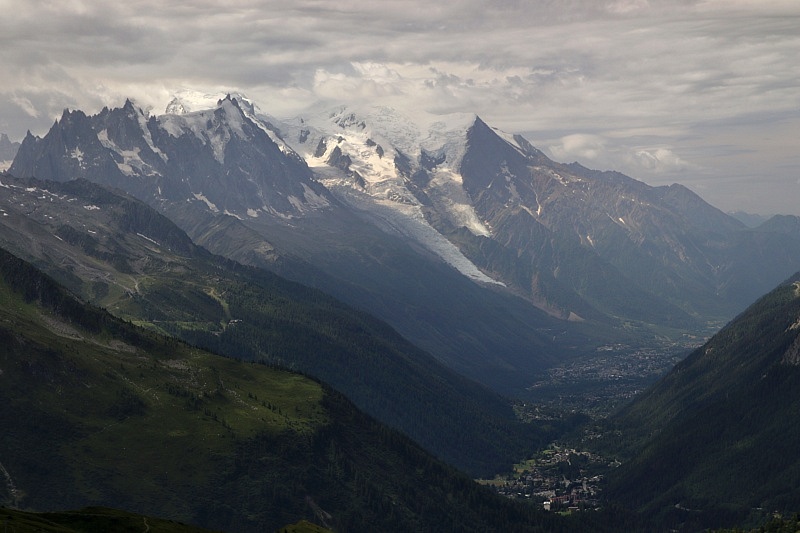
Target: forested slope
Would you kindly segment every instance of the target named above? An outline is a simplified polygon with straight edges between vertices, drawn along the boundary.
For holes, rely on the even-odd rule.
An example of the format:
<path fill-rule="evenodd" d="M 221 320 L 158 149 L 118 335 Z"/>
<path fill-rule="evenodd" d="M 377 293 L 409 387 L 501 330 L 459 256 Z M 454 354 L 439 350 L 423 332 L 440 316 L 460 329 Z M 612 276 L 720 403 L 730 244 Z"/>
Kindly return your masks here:
<path fill-rule="evenodd" d="M 790 514 L 800 509 L 800 429 L 796 423 L 800 410 L 800 273 L 759 300 L 678 365 L 663 379 L 616 416 L 615 447 L 630 458 L 614 475 L 610 490 L 611 496 L 660 518 L 660 522 L 689 530 L 705 527 L 733 526 L 749 519 L 757 520 L 774 511 Z"/>
<path fill-rule="evenodd" d="M 232 531 L 269 531 L 305 518 L 341 531 L 519 531 L 568 530 L 567 522 L 497 497 L 423 451 L 409 439 L 364 415 L 340 394 L 315 381 L 287 371 L 221 357 L 135 327 L 76 300 L 50 278 L 5 251 L 0 251 L 0 417 L 5 422 L 0 441 L 0 456 L 9 480 L 0 494 L 3 504 L 41 510 L 58 510 L 100 505 Z"/>

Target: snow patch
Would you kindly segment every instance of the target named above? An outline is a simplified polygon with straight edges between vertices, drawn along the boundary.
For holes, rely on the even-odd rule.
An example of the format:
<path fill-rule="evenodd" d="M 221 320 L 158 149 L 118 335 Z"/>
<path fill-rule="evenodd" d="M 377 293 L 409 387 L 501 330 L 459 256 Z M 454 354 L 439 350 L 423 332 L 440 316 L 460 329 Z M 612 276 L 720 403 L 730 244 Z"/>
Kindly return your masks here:
<path fill-rule="evenodd" d="M 243 114 L 260 129 L 267 134 L 270 139 L 276 144 L 282 153 L 297 155 L 295 151 L 274 131 L 267 125 L 272 121 L 265 114 L 261 112 L 255 104 L 241 95 L 233 96 L 239 103 Z"/>
<path fill-rule="evenodd" d="M 141 233 L 137 233 L 137 235 L 146 240 L 150 242 L 155 245 L 160 246 L 158 242 L 157 242 L 151 238 Z"/>
<path fill-rule="evenodd" d="M 519 143 L 516 135 L 510 134 L 496 128 L 492 128 L 493 132 L 510 145 L 517 151 L 522 155 L 527 157 L 528 153 L 526 151 Z"/>
<path fill-rule="evenodd" d="M 429 173 L 431 178 L 423 191 L 438 210 L 455 225 L 464 227 L 477 236 L 491 236 L 491 229 L 477 215 L 463 186 L 462 176 L 457 171 L 466 148 L 466 132 L 476 120 L 475 114 L 435 115 L 420 113 L 412 118 L 392 108 L 375 106 L 364 108 L 342 107 L 313 114 L 309 117 L 281 123 L 279 127 L 287 139 L 298 141 L 291 145 L 306 161 L 319 181 L 343 200 L 373 219 L 384 229 L 418 242 L 469 278 L 479 282 L 501 284 L 482 272 L 452 243 L 425 220 L 422 205 L 410 188 L 409 178 L 400 173 L 394 161 L 400 154 L 408 159 L 414 171 L 418 166 L 423 152 L 440 162 Z M 337 148 L 351 160 L 346 170 L 329 166 L 327 162 Z M 304 187 L 307 202 L 313 202 L 310 189 Z M 299 210 L 295 197 L 288 199 Z M 317 152 L 323 141 L 324 150 Z"/>
<path fill-rule="evenodd" d="M 457 226 L 464 226 L 476 236 L 491 236 L 491 231 L 480 219 L 471 204 L 468 196 L 462 185 L 463 181 L 461 175 L 449 169 L 444 169 L 436 172 L 429 185 L 429 195 L 436 204 L 449 214 L 453 223 Z"/>
<path fill-rule="evenodd" d="M 211 148 L 215 158 L 219 163 L 224 163 L 225 148 L 234 134 L 241 138 L 246 138 L 243 128 L 243 117 L 230 100 L 223 100 L 219 106 L 215 102 L 214 108 L 182 114 L 168 114 L 160 117 L 160 125 L 170 136 L 178 138 L 187 133 L 191 133 L 204 144 Z M 225 118 L 220 119 L 216 113 L 216 109 L 223 109 Z"/>
<path fill-rule="evenodd" d="M 220 211 L 214 203 L 213 203 L 206 197 L 201 193 L 194 193 L 193 195 L 195 199 L 199 200 L 205 203 L 212 212 L 217 213 Z M 160 195 L 160 189 L 159 192 Z"/>
<path fill-rule="evenodd" d="M 137 146 L 132 150 L 124 150 L 119 147 L 109 138 L 107 129 L 103 129 L 96 135 L 102 146 L 120 155 L 123 159 L 122 163 L 116 162 L 117 166 L 122 173 L 129 176 L 133 176 L 137 173 L 134 169 L 138 170 L 140 174 L 145 173 L 145 170 L 151 166 L 144 162 L 139 155 L 141 149 Z"/>
<path fill-rule="evenodd" d="M 143 137 L 149 148 L 165 162 L 168 162 L 168 156 L 157 147 L 154 143 L 149 129 L 147 125 L 147 118 L 140 108 L 137 114 L 137 120 L 143 135 Z"/>
<path fill-rule="evenodd" d="M 287 199 L 291 205 L 295 208 L 295 210 L 302 212 L 303 211 L 305 206 L 304 205 L 302 201 L 298 198 L 295 196 L 291 195 L 287 197 Z"/>
<path fill-rule="evenodd" d="M 99 207 L 95 205 L 84 205 L 83 208 L 89 211 L 100 210 L 100 207 Z"/>
<path fill-rule="evenodd" d="M 342 107 L 335 110 L 313 116 L 307 121 L 293 122 L 288 128 L 294 128 L 292 138 L 298 137 L 301 130 L 311 132 L 306 136 L 312 140 L 301 147 L 307 162 L 317 173 L 339 185 L 357 186 L 355 182 L 339 171 L 330 169 L 326 162 L 336 147 L 351 160 L 349 173 L 356 173 L 363 179 L 365 191 L 378 202 L 389 201 L 401 209 L 405 206 L 420 206 L 419 202 L 408 187 L 407 178 L 400 174 L 395 164 L 395 158 L 401 153 L 416 166 L 423 152 L 444 160 L 434 169 L 432 178 L 425 191 L 440 210 L 446 213 L 455 225 L 467 227 L 474 235 L 487 236 L 492 233 L 476 214 L 464 189 L 462 179 L 457 170 L 466 148 L 466 132 L 476 119 L 475 114 L 456 114 L 443 116 L 421 113 L 413 119 L 394 109 L 387 107 L 372 107 L 364 109 Z M 325 152 L 316 156 L 310 152 L 316 149 L 320 139 L 325 139 Z"/>
<path fill-rule="evenodd" d="M 537 217 L 537 213 L 532 210 L 527 206 L 523 204 L 519 204 L 519 207 L 528 213 L 531 217 L 535 218 Z"/>
<path fill-rule="evenodd" d="M 174 93 L 172 99 L 166 108 L 165 114 L 181 115 L 216 108 L 219 101 L 225 98 L 227 94 L 238 99 L 245 99 L 243 95 L 235 92 L 216 92 L 210 93 L 187 89 L 183 89 Z"/>

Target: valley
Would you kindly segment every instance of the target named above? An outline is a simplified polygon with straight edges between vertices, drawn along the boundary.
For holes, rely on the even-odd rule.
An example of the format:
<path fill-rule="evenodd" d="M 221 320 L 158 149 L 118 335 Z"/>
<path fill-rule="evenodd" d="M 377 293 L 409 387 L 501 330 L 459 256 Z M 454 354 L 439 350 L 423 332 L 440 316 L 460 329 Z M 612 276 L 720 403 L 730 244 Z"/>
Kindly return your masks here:
<path fill-rule="evenodd" d="M 104 506 L 227 531 L 272 531 L 305 518 L 324 519 L 325 527 L 351 531 L 439 529 L 445 523 L 457 531 L 484 531 L 502 523 L 526 532 L 559 527 L 556 521 L 491 495 L 458 471 L 431 456 L 405 436 L 372 419 L 327 385 L 284 369 L 222 357 L 116 319 L 104 311 L 81 302 L 30 265 L 0 249 L 0 415 L 7 425 L 0 438 L 4 470 L 12 481 L 0 489 L 1 505 L 48 511 Z M 132 520 L 123 513 L 83 511 L 73 514 L 74 521 Z M 32 517 L 0 511 L 10 528 Z M 65 326 L 51 330 L 54 321 Z"/>
<path fill-rule="evenodd" d="M 153 115 L 131 102 L 93 115 L 67 109 L 44 137 L 27 136 L 0 182 L 0 243 L 3 265 L 0 378 L 6 419 L 29 413 L 0 439 L 5 505 L 51 511 L 57 506 L 107 506 L 230 530 L 274 529 L 307 519 L 332 530 L 455 531 L 679 530 L 756 524 L 752 508 L 798 509 L 796 432 L 780 421 L 797 415 L 795 391 L 798 333 L 796 273 L 800 266 L 800 218 L 777 216 L 749 228 L 680 185 L 652 187 L 619 173 L 553 161 L 523 137 L 506 133 L 469 114 L 411 119 L 389 107 L 339 107 L 295 119 L 275 119 L 241 94 L 228 94 L 201 104 L 176 98 L 164 114 Z"/>
<path fill-rule="evenodd" d="M 654 343 L 650 346 L 636 347 L 623 344 L 606 345 L 598 347 L 595 354 L 581 357 L 567 363 L 549 368 L 545 376 L 530 385 L 520 397 L 534 404 L 566 412 L 578 411 L 587 414 L 593 418 L 603 418 L 615 411 L 662 377 L 691 351 L 701 345 L 706 339 L 687 334 L 681 341 Z M 523 419 L 528 418 L 523 412 Z"/>

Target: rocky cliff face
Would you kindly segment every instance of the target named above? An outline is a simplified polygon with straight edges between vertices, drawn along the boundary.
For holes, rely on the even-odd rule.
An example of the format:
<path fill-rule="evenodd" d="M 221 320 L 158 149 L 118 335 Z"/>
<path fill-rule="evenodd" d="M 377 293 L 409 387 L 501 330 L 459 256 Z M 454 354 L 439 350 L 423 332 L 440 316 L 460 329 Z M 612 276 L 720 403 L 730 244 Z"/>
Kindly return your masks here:
<path fill-rule="evenodd" d="M 730 245 L 731 236 L 743 229 L 742 225 L 679 185 L 663 188 L 654 188 L 618 173 L 592 171 L 576 164 L 564 165 L 553 162 L 523 140 L 515 139 L 515 145 L 505 141 L 483 123 L 478 121 L 467 133 L 467 148 L 460 167 L 464 185 L 479 213 L 493 229 L 493 239 L 526 259 L 537 278 L 530 277 L 531 292 L 544 291 L 558 284 L 569 287 L 597 308 L 616 315 L 637 316 L 645 320 L 680 320 L 683 311 L 697 313 L 701 299 L 713 300 L 717 297 L 715 273 L 726 259 L 718 251 Z M 479 264 L 493 264 L 497 253 L 484 254 Z"/>

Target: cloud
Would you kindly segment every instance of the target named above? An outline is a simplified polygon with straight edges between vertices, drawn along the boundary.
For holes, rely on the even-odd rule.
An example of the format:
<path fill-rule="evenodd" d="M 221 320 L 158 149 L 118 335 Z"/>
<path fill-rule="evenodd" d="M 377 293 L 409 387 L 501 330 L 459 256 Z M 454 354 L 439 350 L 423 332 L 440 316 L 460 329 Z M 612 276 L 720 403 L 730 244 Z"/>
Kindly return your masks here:
<path fill-rule="evenodd" d="M 653 149 L 640 149 L 633 151 L 627 156 L 629 165 L 635 167 L 641 167 L 641 169 L 656 173 L 679 172 L 685 171 L 690 165 L 685 161 L 676 155 L 672 150 L 665 148 L 657 148 Z"/>
<path fill-rule="evenodd" d="M 594 166 L 603 169 L 616 169 L 632 176 L 662 177 L 666 175 L 673 177 L 688 170 L 699 170 L 698 166 L 689 163 L 680 157 L 670 148 L 662 146 L 632 146 L 626 143 L 626 135 L 621 138 L 608 137 L 595 134 L 569 134 L 546 144 L 545 149 L 555 160 L 567 162 L 578 161 L 588 166 Z"/>
<path fill-rule="evenodd" d="M 625 15 L 646 9 L 651 6 L 647 0 L 618 0 L 607 4 L 606 9 L 611 13 Z"/>
<path fill-rule="evenodd" d="M 583 134 L 571 134 L 561 138 L 557 144 L 550 145 L 549 149 L 552 155 L 559 160 L 564 161 L 570 161 L 578 159 L 594 161 L 607 153 L 606 144 L 603 138 L 597 135 Z"/>
<path fill-rule="evenodd" d="M 29 116 L 33 118 L 38 118 L 40 115 L 39 111 L 37 110 L 28 98 L 16 96 L 11 97 L 12 102 L 18 106 Z"/>
<path fill-rule="evenodd" d="M 323 98 L 341 101 L 351 101 L 355 99 L 364 99 L 371 100 L 385 98 L 404 94 L 404 87 L 408 86 L 408 81 L 404 79 L 395 71 L 385 65 L 377 63 L 351 63 L 347 72 L 334 73 L 324 69 L 319 69 L 315 72 L 313 89 L 316 94 Z"/>

